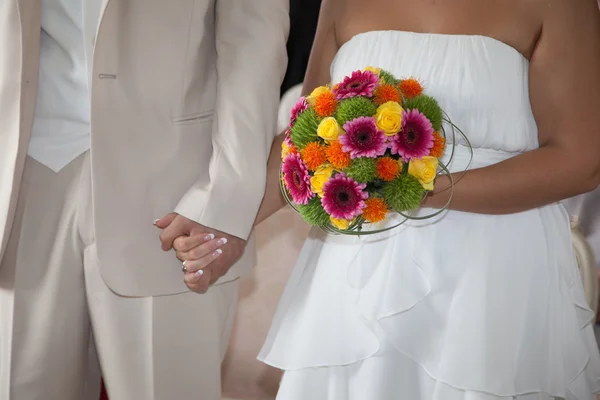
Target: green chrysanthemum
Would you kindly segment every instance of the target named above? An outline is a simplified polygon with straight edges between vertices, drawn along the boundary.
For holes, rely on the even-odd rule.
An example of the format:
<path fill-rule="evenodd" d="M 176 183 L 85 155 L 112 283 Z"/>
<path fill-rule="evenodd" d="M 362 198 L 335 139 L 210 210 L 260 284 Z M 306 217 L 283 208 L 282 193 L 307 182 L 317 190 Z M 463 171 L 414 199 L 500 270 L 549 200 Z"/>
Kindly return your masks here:
<path fill-rule="evenodd" d="M 317 129 L 320 121 L 316 114 L 312 109 L 308 109 L 297 116 L 296 120 L 291 129 L 291 139 L 293 144 L 301 151 L 308 143 L 318 140 Z"/>
<path fill-rule="evenodd" d="M 388 205 L 394 210 L 398 212 L 403 212 L 419 208 L 423 197 L 424 191 L 423 187 L 415 177 L 403 174 L 393 181 L 386 184 L 383 190 L 383 196 Z"/>
<path fill-rule="evenodd" d="M 320 198 L 316 197 L 311 199 L 307 205 L 299 205 L 298 208 L 299 213 L 304 220 L 311 225 L 316 226 L 324 226 L 328 225 L 330 221 L 330 217 L 324 209 L 321 203 Z"/>
<path fill-rule="evenodd" d="M 398 85 L 400 81 L 393 75 L 385 70 L 381 70 L 379 74 L 380 79 L 383 83 L 393 85 Z"/>
<path fill-rule="evenodd" d="M 403 107 L 408 110 L 417 109 L 427 117 L 431 122 L 433 127 L 435 131 L 440 131 L 442 125 L 443 119 L 443 113 L 441 108 L 437 100 L 432 97 L 425 95 L 420 95 L 420 96 L 410 99 L 405 100 Z"/>
<path fill-rule="evenodd" d="M 345 168 L 345 173 L 351 178 L 360 183 L 367 183 L 373 181 L 377 178 L 377 161 L 375 158 L 361 157 L 353 160 L 350 166 L 346 170 Z"/>
<path fill-rule="evenodd" d="M 363 97 L 355 97 L 347 99 L 340 102 L 336 115 L 336 119 L 341 127 L 347 122 L 360 117 L 371 117 L 375 115 L 377 111 L 377 107 L 370 99 Z"/>

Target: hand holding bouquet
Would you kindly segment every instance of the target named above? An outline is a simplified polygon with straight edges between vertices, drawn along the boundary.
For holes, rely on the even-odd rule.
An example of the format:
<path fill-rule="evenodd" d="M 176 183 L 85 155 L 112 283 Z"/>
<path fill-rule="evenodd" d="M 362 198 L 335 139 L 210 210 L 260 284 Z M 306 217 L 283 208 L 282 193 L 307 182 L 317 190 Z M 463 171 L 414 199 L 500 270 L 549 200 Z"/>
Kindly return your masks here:
<path fill-rule="evenodd" d="M 436 100 L 424 94 L 422 85 L 414 78 L 400 80 L 384 70 L 369 67 L 361 71 L 356 71 L 332 88 L 318 87 L 307 97 L 302 97 L 293 109 L 289 127 L 282 149 L 282 191 L 287 201 L 308 223 L 336 233 L 368 233 L 365 225 L 384 222 L 391 211 L 410 219 L 406 212 L 418 209 L 427 192 L 433 190 L 436 175 L 446 167 L 439 160 L 446 150 L 446 140 L 442 123 L 448 121 Z"/>

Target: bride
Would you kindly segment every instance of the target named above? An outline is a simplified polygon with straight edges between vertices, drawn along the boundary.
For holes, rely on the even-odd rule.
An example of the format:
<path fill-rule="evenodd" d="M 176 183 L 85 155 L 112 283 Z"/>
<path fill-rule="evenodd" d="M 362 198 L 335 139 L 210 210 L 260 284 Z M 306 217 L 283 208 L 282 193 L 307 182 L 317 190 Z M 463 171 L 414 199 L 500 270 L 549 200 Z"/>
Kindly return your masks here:
<path fill-rule="evenodd" d="M 471 141 L 474 156 L 466 173 L 471 155 L 464 143 L 456 142 L 456 156 L 450 167 L 457 182 L 450 209 L 435 219 L 407 224 L 381 235 L 360 237 L 331 236 L 314 229 L 308 238 L 283 296 L 269 336 L 259 359 L 285 371 L 278 396 L 279 400 L 548 400 L 552 399 L 591 400 L 600 390 L 600 358 L 592 329 L 593 313 L 587 308 L 571 245 L 568 216 L 558 201 L 596 188 L 600 183 L 600 14 L 595 0 L 420 0 L 324 0 L 303 93 L 369 66 L 381 67 L 399 77 L 417 77 Z M 266 194 L 257 223 L 284 206 L 278 182 L 280 144 L 284 137 L 279 137 L 272 150 Z M 448 178 L 441 176 L 422 207 L 429 210 L 442 208 L 449 199 Z"/>

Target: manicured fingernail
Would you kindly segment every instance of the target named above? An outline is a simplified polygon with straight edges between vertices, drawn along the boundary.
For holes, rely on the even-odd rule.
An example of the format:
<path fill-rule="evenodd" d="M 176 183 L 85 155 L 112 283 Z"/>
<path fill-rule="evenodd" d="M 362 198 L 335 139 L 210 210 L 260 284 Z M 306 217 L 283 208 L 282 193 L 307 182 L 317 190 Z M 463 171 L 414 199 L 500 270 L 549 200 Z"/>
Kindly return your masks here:
<path fill-rule="evenodd" d="M 227 243 L 227 239 L 225 238 L 221 238 L 219 239 L 217 244 L 219 245 L 223 245 Z"/>
<path fill-rule="evenodd" d="M 159 221 L 161 220 L 159 219 L 157 219 L 153 221 L 153 225 L 156 225 L 158 222 Z"/>
<path fill-rule="evenodd" d="M 199 278 L 199 277 L 203 276 L 204 272 L 203 270 L 199 270 L 195 272 L 195 276 Z"/>
<path fill-rule="evenodd" d="M 204 239 L 204 241 L 209 241 L 214 239 L 215 238 L 214 234 L 211 234 L 207 235 Z"/>
<path fill-rule="evenodd" d="M 215 257 L 221 256 L 220 255 L 224 252 L 221 249 L 217 249 L 214 253 Z"/>

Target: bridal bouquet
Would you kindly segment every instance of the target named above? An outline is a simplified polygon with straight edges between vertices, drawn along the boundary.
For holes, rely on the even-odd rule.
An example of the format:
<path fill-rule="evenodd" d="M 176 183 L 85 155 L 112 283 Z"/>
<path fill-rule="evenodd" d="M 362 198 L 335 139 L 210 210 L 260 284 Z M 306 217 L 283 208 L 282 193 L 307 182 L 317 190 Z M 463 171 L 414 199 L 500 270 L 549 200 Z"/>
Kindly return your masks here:
<path fill-rule="evenodd" d="M 398 79 L 388 72 L 378 68 L 368 67 L 361 71 L 356 71 L 332 87 L 318 87 L 307 97 L 302 97 L 292 110 L 290 123 L 282 149 L 281 185 L 284 196 L 288 202 L 308 223 L 336 233 L 375 233 L 367 230 L 367 224 L 374 225 L 385 221 L 391 211 L 409 219 L 408 212 L 419 208 L 427 192 L 433 190 L 436 175 L 447 170 L 440 159 L 446 150 L 446 138 L 442 122 L 449 122 L 436 100 L 425 94 L 422 85 L 414 78 Z"/>

